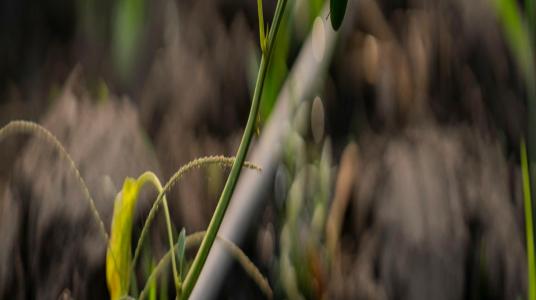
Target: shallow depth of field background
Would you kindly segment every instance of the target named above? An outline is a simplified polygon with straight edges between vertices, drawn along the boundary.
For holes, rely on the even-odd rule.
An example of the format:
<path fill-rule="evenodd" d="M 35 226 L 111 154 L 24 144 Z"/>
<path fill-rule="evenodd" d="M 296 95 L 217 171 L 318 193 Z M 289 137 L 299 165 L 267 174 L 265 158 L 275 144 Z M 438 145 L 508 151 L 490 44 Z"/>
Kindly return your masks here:
<path fill-rule="evenodd" d="M 266 153 L 278 148 L 276 158 L 263 172 L 242 171 L 242 177 L 263 178 L 258 192 L 245 197 L 256 203 L 248 212 L 237 243 L 270 281 L 276 299 L 526 299 L 528 290 L 525 221 L 519 147 L 528 134 L 530 93 L 536 84 L 526 77 L 535 66 L 512 42 L 512 36 L 501 13 L 500 0 L 350 0 L 342 28 L 336 34 L 329 28 L 329 0 L 291 0 L 284 19 L 264 89 L 257 131 L 249 153 L 257 150 L 273 119 L 279 119 L 281 138 L 267 144 Z M 1 0 L 0 5 L 0 127 L 15 119 L 34 120 L 55 134 L 75 160 L 109 229 L 115 195 L 127 176 L 136 177 L 146 170 L 153 170 L 164 182 L 182 165 L 195 158 L 208 155 L 235 155 L 249 112 L 260 56 L 256 0 L 241 0 Z M 85 200 L 66 162 L 47 144 L 23 135 L 0 141 L 0 299 L 107 299 L 104 246 Z M 191 172 L 168 195 L 175 230 L 190 233 L 206 229 L 228 173 L 218 166 Z M 223 266 L 220 275 L 203 286 L 214 299 L 260 299 L 265 296 L 237 263 Z M 136 275 L 144 279 L 153 258 L 159 258 L 168 248 L 162 216 L 151 230 L 150 249 Z M 529 35 L 521 37 L 530 50 L 527 57 L 536 56 L 535 6 L 530 0 L 513 2 Z M 138 235 L 155 193 L 147 188 L 138 204 L 133 241 Z M 171 272 L 159 279 L 158 300 L 172 294 Z M 264 21 L 272 20 L 276 0 L 265 0 Z M 303 93 L 298 87 L 302 76 L 315 79 Z M 288 116 L 277 115 L 280 101 L 288 103 Z M 292 81 L 287 80 L 299 63 L 305 69 Z"/>

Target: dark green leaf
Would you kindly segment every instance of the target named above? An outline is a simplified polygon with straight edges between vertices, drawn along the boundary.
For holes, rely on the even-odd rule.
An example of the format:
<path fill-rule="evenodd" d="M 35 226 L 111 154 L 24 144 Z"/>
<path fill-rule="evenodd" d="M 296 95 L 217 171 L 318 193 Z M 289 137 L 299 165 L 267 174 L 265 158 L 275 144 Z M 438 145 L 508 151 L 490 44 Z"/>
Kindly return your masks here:
<path fill-rule="evenodd" d="M 331 14 L 330 12 L 331 23 L 334 30 L 338 30 L 340 27 L 344 18 L 348 0 L 330 0 L 330 8 Z"/>

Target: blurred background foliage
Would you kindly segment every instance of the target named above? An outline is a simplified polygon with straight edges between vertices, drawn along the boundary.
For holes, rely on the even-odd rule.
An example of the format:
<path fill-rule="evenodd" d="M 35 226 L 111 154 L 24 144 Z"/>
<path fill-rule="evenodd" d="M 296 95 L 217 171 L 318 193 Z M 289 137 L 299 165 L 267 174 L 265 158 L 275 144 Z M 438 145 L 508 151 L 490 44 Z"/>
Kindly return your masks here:
<path fill-rule="evenodd" d="M 536 53 L 536 0 L 400 0 L 394 1 L 350 0 L 347 17 L 337 37 L 333 58 L 306 102 L 291 107 L 295 113 L 287 123 L 281 157 L 255 224 L 248 229 L 243 249 L 269 278 L 277 298 L 302 299 L 348 298 L 375 299 L 504 299 L 523 298 L 532 283 L 527 281 L 518 148 L 522 139 L 527 139 L 533 192 L 536 188 Z M 150 151 L 143 152 L 162 179 L 170 176 L 180 165 L 198 156 L 234 153 L 246 119 L 260 58 L 256 1 L 237 0 L 75 0 L 5 0 L 0 2 L 0 123 L 21 118 L 58 125 L 68 143 L 74 132 L 91 132 L 96 125 L 74 131 L 71 127 L 82 126 L 85 116 L 106 115 L 102 125 L 111 134 L 94 142 L 102 150 L 116 139 L 112 129 L 125 114 L 137 124 L 132 131 L 142 139 Z M 277 104 L 278 96 L 315 25 L 330 21 L 323 0 L 295 0 L 285 14 L 264 88 L 258 127 L 261 136 Z M 191 232 L 205 228 L 226 177 L 217 167 L 188 176 L 169 196 L 175 225 Z M 21 163 L 28 160 L 24 139 L 3 144 L 0 156 L 0 195 L 24 196 L 23 205 L 10 223 L 29 229 L 14 235 L 22 240 L 31 239 L 33 222 L 21 221 L 39 194 Z M 15 267 L 6 263 L 0 270 L 0 298 L 7 298 L 36 287 L 58 269 L 34 268 L 25 243 L 6 240 L 4 257 L 22 257 L 21 275 L 7 276 Z M 102 266 L 88 258 L 93 273 L 88 275 L 72 260 L 62 269 L 87 279 L 88 285 L 77 288 L 70 281 L 47 287 L 51 294 L 66 287 L 78 298 L 107 294 L 98 272 Z M 219 294 L 224 298 L 257 298 L 263 296 L 238 266 L 234 265 Z M 123 179 L 100 174 L 92 180 L 104 192 L 120 186 Z M 150 299 L 167 298 L 171 275 L 160 279 Z M 143 272 L 148 273 L 164 246 L 143 258 Z M 263 1 L 266 22 L 274 16 L 275 0 Z M 80 156 L 81 170 L 90 170 L 95 158 Z M 111 148 L 135 150 L 126 137 Z M 118 170 L 130 170 L 118 161 L 102 163 Z M 165 237 L 154 234 L 153 242 L 165 246 Z M 50 233 L 68 241 L 55 226 Z M 330 230 L 330 215 L 338 219 Z M 78 106 L 64 100 L 72 95 Z M 34 177 L 48 177 L 48 173 L 34 173 Z"/>

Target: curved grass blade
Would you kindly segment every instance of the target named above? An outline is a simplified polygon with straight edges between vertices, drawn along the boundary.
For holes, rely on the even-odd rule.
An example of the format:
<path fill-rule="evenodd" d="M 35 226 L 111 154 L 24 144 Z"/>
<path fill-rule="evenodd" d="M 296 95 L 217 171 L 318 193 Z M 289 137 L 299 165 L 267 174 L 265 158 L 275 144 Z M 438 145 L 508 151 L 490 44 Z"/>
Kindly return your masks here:
<path fill-rule="evenodd" d="M 255 282 L 268 299 L 272 299 L 273 293 L 268 281 L 262 274 L 254 264 L 240 248 L 232 242 L 217 235 L 217 239 L 228 252 L 237 260 L 247 273 Z M 151 280 L 155 280 L 169 262 L 171 254 L 171 250 L 162 257 L 148 278 L 146 285 L 140 294 L 139 300 L 145 299 L 149 290 L 149 284 Z M 200 244 L 206 233 L 206 231 L 200 231 L 186 236 L 184 245 L 186 250 Z M 173 249 L 176 252 L 180 251 L 178 242 Z"/>
<path fill-rule="evenodd" d="M 529 171 L 526 146 L 524 140 L 521 143 L 521 158 L 522 176 L 523 184 L 524 204 L 525 216 L 526 238 L 527 255 L 528 273 L 528 283 L 529 291 L 528 300 L 536 300 L 536 273 L 534 241 L 533 225 L 532 206 L 530 182 Z"/>
<path fill-rule="evenodd" d="M 196 159 L 181 167 L 167 182 L 159 193 L 146 219 L 136 246 L 132 263 L 132 267 L 135 268 L 137 261 L 139 257 L 142 245 L 148 233 L 148 230 L 159 208 L 159 206 L 168 191 L 172 189 L 175 184 L 188 172 L 198 168 L 213 164 L 216 164 L 225 167 L 233 166 L 235 159 L 231 157 L 217 156 L 209 156 Z M 244 167 L 260 171 L 260 167 L 250 162 L 245 162 Z"/>
<path fill-rule="evenodd" d="M 101 234 L 104 240 L 108 243 L 109 237 L 104 224 L 96 207 L 95 202 L 90 193 L 86 183 L 82 177 L 74 161 L 60 142 L 50 131 L 38 124 L 33 122 L 20 120 L 12 121 L 0 129 L 0 141 L 6 137 L 13 134 L 31 134 L 36 136 L 53 146 L 68 163 L 76 178 L 82 190 L 84 197 L 88 202 L 95 220 L 98 223 Z"/>

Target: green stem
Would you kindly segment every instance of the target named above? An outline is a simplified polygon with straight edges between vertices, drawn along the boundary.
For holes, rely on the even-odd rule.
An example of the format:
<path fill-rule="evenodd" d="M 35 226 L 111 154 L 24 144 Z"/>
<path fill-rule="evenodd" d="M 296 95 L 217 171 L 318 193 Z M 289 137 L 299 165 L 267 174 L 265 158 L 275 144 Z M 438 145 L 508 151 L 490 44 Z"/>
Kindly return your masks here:
<path fill-rule="evenodd" d="M 155 187 L 159 193 L 163 193 L 163 189 L 161 184 L 157 176 L 152 172 L 149 171 L 144 173 L 138 178 L 138 182 L 141 187 L 145 182 L 152 183 Z M 165 196 L 163 196 L 163 203 L 165 215 L 168 237 L 170 248 L 171 251 L 174 246 L 173 234 L 171 221 L 168 204 L 167 205 L 167 200 Z M 171 260 L 172 258 L 172 268 L 174 279 L 176 291 L 178 294 L 180 283 L 180 278 L 178 274 L 178 270 L 175 255 L 172 255 Z"/>
<path fill-rule="evenodd" d="M 259 27 L 259 33 L 260 45 L 262 52 L 265 52 L 266 51 L 266 47 L 265 42 L 266 44 L 266 39 L 264 27 L 264 21 L 262 4 L 262 0 L 257 0 L 258 9 Z"/>
<path fill-rule="evenodd" d="M 512 0 L 493 0 L 498 19 L 501 23 L 503 28 L 506 40 L 510 47 L 520 71 L 526 82 L 528 105 L 527 117 L 528 115 L 527 142 L 526 147 L 528 150 L 528 160 L 527 164 L 529 183 L 532 190 L 536 189 L 536 92 L 536 87 L 534 83 L 536 78 L 536 68 L 534 54 L 534 42 L 533 38 L 534 34 L 523 20 L 523 16 L 519 9 L 518 1 Z M 534 0 L 526 0 L 527 8 L 534 5 Z M 534 11 L 528 11 L 529 15 L 529 19 L 533 19 Z M 533 226 L 532 231 L 536 231 Z M 536 213 L 533 209 L 532 214 Z"/>
<path fill-rule="evenodd" d="M 253 135 L 256 117 L 258 113 L 262 91 L 271 55 L 275 42 L 276 35 L 279 28 L 287 0 L 279 0 L 277 5 L 272 28 L 271 28 L 268 39 L 268 51 L 263 52 L 254 92 L 252 103 L 246 126 L 236 157 L 235 161 L 207 230 L 207 232 L 195 257 L 191 267 L 185 279 L 180 296 L 181 299 L 187 299 L 190 295 L 198 279 L 217 234 L 228 206 L 235 187 Z"/>
<path fill-rule="evenodd" d="M 528 163 L 526 146 L 524 140 L 521 143 L 521 157 L 522 173 L 524 197 L 524 201 L 525 219 L 527 252 L 528 270 L 528 274 L 529 300 L 536 300 L 536 276 L 535 261 L 534 244 L 533 223 L 531 199 L 531 194 L 529 170 Z"/>
<path fill-rule="evenodd" d="M 195 169 L 212 164 L 217 164 L 223 167 L 232 166 L 235 160 L 233 157 L 213 156 L 209 156 L 196 159 L 181 167 L 166 183 L 163 188 L 159 193 L 151 208 L 143 226 L 134 252 L 134 256 L 132 262 L 132 267 L 134 270 L 140 255 L 143 243 L 148 233 L 149 228 L 153 220 L 166 193 L 187 173 Z M 250 162 L 246 161 L 243 166 L 252 169 L 260 171 L 260 167 Z"/>
<path fill-rule="evenodd" d="M 236 245 L 232 242 L 221 237 L 217 236 L 216 238 L 230 255 L 234 257 L 244 270 L 255 282 L 268 299 L 273 299 L 273 292 L 268 281 L 244 252 Z M 179 247 L 177 242 L 172 249 L 165 254 L 163 256 L 156 265 L 149 276 L 145 285 L 142 290 L 138 299 L 140 300 L 144 300 L 147 296 L 151 287 L 151 283 L 155 281 L 169 262 L 169 257 L 177 254 Z M 205 231 L 199 231 L 186 236 L 185 243 L 185 248 L 189 249 L 200 244 L 206 233 Z"/>

